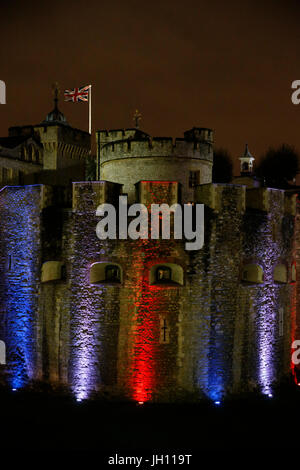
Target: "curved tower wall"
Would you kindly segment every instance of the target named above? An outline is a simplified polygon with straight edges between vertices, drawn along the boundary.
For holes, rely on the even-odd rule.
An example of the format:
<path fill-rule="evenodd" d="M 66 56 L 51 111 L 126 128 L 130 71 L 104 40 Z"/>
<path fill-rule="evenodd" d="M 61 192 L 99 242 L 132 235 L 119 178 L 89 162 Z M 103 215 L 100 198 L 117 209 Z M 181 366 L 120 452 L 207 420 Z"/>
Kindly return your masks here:
<path fill-rule="evenodd" d="M 135 184 L 141 180 L 164 181 L 176 181 L 181 183 L 181 202 L 187 202 L 192 201 L 194 196 L 194 189 L 190 184 L 190 172 L 199 172 L 196 177 L 198 184 L 210 183 L 212 178 L 213 151 L 212 147 L 213 139 L 213 132 L 209 129 L 200 129 L 187 130 L 184 139 L 176 139 L 174 143 L 172 138 L 152 138 L 143 133 L 133 134 L 133 130 L 119 131 L 101 131 L 97 132 L 98 152 L 98 163 L 100 167 L 100 179 L 123 184 L 123 193 L 128 194 L 128 200 L 131 204 L 136 199 Z"/>

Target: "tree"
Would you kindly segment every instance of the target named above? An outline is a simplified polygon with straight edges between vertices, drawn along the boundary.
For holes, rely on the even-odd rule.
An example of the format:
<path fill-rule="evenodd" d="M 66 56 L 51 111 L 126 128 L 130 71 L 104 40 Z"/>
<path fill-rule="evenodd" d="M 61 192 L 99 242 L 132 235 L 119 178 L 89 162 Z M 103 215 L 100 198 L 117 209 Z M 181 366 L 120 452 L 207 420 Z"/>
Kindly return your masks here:
<path fill-rule="evenodd" d="M 287 144 L 283 144 L 277 148 L 270 147 L 262 157 L 260 164 L 256 167 L 255 174 L 264 181 L 264 184 L 269 187 L 283 189 L 289 186 L 288 182 L 294 179 L 299 169 L 299 155 L 293 147 Z"/>
<path fill-rule="evenodd" d="M 226 149 L 221 148 L 214 151 L 214 155 L 212 175 L 212 183 L 230 183 L 232 179 L 232 172 L 233 168 L 232 161 L 231 157 L 229 153 Z"/>

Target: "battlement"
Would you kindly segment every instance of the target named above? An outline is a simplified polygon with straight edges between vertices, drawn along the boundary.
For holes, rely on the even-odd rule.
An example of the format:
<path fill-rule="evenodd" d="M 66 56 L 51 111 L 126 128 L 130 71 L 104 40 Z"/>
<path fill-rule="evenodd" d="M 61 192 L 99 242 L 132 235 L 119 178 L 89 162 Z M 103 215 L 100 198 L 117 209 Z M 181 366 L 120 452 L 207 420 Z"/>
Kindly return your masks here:
<path fill-rule="evenodd" d="M 115 142 L 120 140 L 135 139 L 133 140 L 146 139 L 151 139 L 151 136 L 147 133 L 136 128 L 129 128 L 125 129 L 99 130 L 96 133 L 97 142 L 101 145 L 105 145 L 108 143 Z M 193 128 L 184 132 L 184 138 L 179 140 L 202 142 L 206 142 L 213 143 L 213 130 L 208 128 L 193 127 Z M 160 139 L 158 136 L 154 139 Z M 166 139 L 172 139 L 171 137 Z M 164 137 L 161 139 L 165 139 Z"/>
<path fill-rule="evenodd" d="M 56 188 L 49 185 L 37 184 L 32 185 L 12 186 L 7 186 L 3 187 L 0 191 L 0 198 L 2 201 L 9 200 L 14 200 L 16 207 L 19 207 L 20 201 L 24 201 L 28 203 L 28 207 L 35 207 L 40 212 L 47 207 L 58 203 L 59 200 L 62 196 L 63 188 L 56 187 Z"/>
<path fill-rule="evenodd" d="M 122 158 L 149 157 L 170 157 L 191 158 L 195 159 L 213 161 L 213 152 L 211 146 L 200 142 L 188 142 L 183 139 L 176 139 L 174 143 L 172 138 L 154 138 L 150 140 L 132 140 L 130 139 L 111 142 L 102 147 L 100 159 L 102 163 L 112 160 Z"/>
<path fill-rule="evenodd" d="M 96 138 L 97 144 L 101 147 L 109 143 L 119 141 L 130 139 L 134 139 L 136 140 L 143 139 L 147 139 L 151 137 L 148 134 L 138 129 L 134 128 L 129 128 L 127 129 L 101 130 L 96 131 Z"/>
<path fill-rule="evenodd" d="M 105 203 L 109 203 L 117 205 L 119 200 L 119 196 L 122 191 L 122 185 L 120 184 L 101 180 L 103 181 L 83 182 L 73 182 L 73 188 L 72 207 L 73 211 L 93 211 L 101 204 Z"/>
<path fill-rule="evenodd" d="M 227 184 L 204 184 L 196 187 L 195 194 L 195 201 L 206 205 L 218 212 L 222 210 L 224 206 L 224 195 L 228 200 L 226 203 L 227 207 L 230 204 L 237 205 L 237 210 L 254 209 L 264 212 L 272 212 L 272 206 L 276 205 L 279 211 L 283 214 L 296 215 L 296 195 L 287 193 L 283 190 L 268 188 L 246 188 L 246 186 Z M 235 199 L 228 199 L 228 195 L 231 191 L 232 195 L 236 194 Z"/>
<path fill-rule="evenodd" d="M 285 203 L 285 191 L 279 189 L 260 187 L 262 188 L 251 188 L 247 189 L 246 196 L 246 204 L 247 208 L 256 209 L 265 212 L 270 212 L 272 204 L 276 203 L 282 213 L 284 213 L 286 208 L 287 207 Z"/>
<path fill-rule="evenodd" d="M 215 184 L 211 183 L 197 186 L 195 190 L 195 202 L 204 204 L 217 212 L 220 212 L 228 207 L 235 208 L 239 212 L 245 212 L 246 191 L 245 187 L 241 186 L 234 185 L 228 184 Z"/>
<path fill-rule="evenodd" d="M 213 139 L 213 130 L 212 130 L 208 128 L 201 128 L 193 127 L 193 128 L 189 130 L 184 132 L 184 138 L 186 141 L 190 141 L 205 142 L 213 144 L 214 140 Z"/>
<path fill-rule="evenodd" d="M 54 122 L 52 123 L 43 123 L 35 125 L 19 126 L 14 126 L 9 128 L 9 137 L 25 136 L 24 137 L 32 136 L 36 137 L 40 136 L 42 141 L 44 140 L 43 137 L 46 137 L 49 133 L 49 136 L 55 136 L 59 135 L 60 137 L 65 138 L 70 142 L 78 141 L 82 145 L 89 147 L 91 138 L 89 133 L 85 131 L 78 129 L 59 123 Z"/>
<path fill-rule="evenodd" d="M 135 184 L 137 196 L 136 198 L 137 202 L 147 205 L 152 203 L 157 204 L 166 203 L 170 205 L 182 202 L 180 201 L 181 186 L 179 182 L 173 181 L 141 181 Z"/>
<path fill-rule="evenodd" d="M 213 158 L 212 146 L 213 140 L 213 131 L 205 128 L 194 128 L 184 133 L 184 138 L 176 138 L 174 141 L 172 137 L 151 137 L 138 129 L 122 129 L 106 131 L 101 130 L 96 133 L 98 148 L 98 155 L 100 155 L 101 164 L 107 161 L 121 158 L 144 157 L 182 157 L 205 160 L 212 162 Z"/>

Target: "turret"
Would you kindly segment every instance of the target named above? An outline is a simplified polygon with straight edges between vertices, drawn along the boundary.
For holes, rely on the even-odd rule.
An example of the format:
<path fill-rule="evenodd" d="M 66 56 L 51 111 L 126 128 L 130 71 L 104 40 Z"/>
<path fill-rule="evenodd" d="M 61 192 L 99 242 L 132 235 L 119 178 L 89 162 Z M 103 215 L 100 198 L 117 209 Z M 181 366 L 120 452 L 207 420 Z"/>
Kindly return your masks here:
<path fill-rule="evenodd" d="M 99 179 L 115 182 L 123 185 L 123 191 L 128 194 L 129 203 L 135 202 L 136 196 L 135 184 L 141 180 L 154 181 L 175 181 L 181 184 L 182 190 L 182 202 L 188 202 L 194 200 L 194 190 L 197 185 L 210 183 L 212 175 L 213 153 L 212 145 L 213 141 L 213 131 L 206 128 L 194 128 L 183 133 L 185 138 L 178 138 L 174 140 L 170 137 L 152 137 L 138 128 L 119 130 L 100 130 L 96 132 L 98 154 L 97 158 Z"/>
<path fill-rule="evenodd" d="M 253 171 L 253 163 L 255 159 L 250 152 L 248 146 L 248 144 L 246 144 L 245 149 L 244 156 L 243 154 L 240 158 L 239 156 L 240 164 L 240 170 L 241 176 L 246 175 L 251 175 Z"/>

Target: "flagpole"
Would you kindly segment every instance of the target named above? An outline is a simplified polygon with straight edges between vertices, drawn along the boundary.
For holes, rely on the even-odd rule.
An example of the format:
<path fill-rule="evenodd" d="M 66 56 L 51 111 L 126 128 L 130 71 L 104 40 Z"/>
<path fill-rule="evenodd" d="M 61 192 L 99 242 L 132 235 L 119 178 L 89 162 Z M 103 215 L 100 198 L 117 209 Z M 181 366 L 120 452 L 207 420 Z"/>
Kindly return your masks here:
<path fill-rule="evenodd" d="M 91 98 L 92 100 L 91 95 L 91 89 L 92 85 L 90 85 L 89 90 L 89 132 L 91 135 Z"/>

